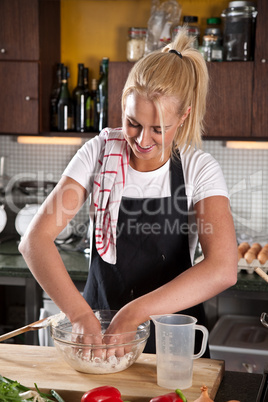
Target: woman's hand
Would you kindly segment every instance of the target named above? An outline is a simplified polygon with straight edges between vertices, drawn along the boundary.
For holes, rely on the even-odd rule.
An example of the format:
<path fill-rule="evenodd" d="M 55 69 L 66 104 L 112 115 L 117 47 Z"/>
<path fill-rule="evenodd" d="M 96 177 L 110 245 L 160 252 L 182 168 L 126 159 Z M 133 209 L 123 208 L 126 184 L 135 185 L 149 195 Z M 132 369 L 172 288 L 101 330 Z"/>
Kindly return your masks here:
<path fill-rule="evenodd" d="M 99 321 L 96 317 L 93 312 L 82 315 L 79 318 L 72 322 L 72 333 L 73 331 L 72 341 L 79 344 L 94 345 L 103 345 L 103 336 L 101 330 L 101 325 Z M 83 348 L 83 355 L 82 353 L 83 358 L 87 360 L 91 360 L 97 357 L 102 358 L 106 358 L 106 354 L 104 349 L 100 348 L 94 348 L 94 350 L 89 347 L 87 348 Z"/>
<path fill-rule="evenodd" d="M 126 346 L 126 343 L 131 343 L 135 339 L 137 328 L 139 324 L 133 321 L 133 315 L 129 314 L 126 314 L 126 312 L 128 305 L 121 308 L 113 318 L 110 324 L 105 333 L 104 342 L 108 345 L 114 343 L 122 346 L 115 348 L 107 348 L 107 357 L 114 355 L 117 357 L 122 357 L 127 353 L 131 352 L 132 348 L 131 345 Z"/>

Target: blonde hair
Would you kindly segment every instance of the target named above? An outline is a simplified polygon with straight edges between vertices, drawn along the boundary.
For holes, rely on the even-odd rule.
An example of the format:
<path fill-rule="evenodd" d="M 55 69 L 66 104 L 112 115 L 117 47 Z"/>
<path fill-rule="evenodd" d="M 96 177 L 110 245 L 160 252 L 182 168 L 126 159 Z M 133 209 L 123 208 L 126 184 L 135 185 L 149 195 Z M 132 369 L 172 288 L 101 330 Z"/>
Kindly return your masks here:
<path fill-rule="evenodd" d="M 122 112 L 125 110 L 126 99 L 131 93 L 136 92 L 140 95 L 146 97 L 154 102 L 158 110 L 163 134 L 164 118 L 161 108 L 161 97 L 171 97 L 177 100 L 178 108 L 178 116 L 181 118 L 190 106 L 191 111 L 185 120 L 183 126 L 178 128 L 173 143 L 172 152 L 186 145 L 185 150 L 190 146 L 197 147 L 201 146 L 201 140 L 203 132 L 203 120 L 206 110 L 206 99 L 208 87 L 208 72 L 206 64 L 203 57 L 200 52 L 192 47 L 193 38 L 188 36 L 186 27 L 183 27 L 179 32 L 173 42 L 162 49 L 151 53 L 145 56 L 135 64 L 129 74 L 122 93 Z M 178 54 L 168 52 L 171 48 L 177 51 L 182 55 L 182 59 Z"/>

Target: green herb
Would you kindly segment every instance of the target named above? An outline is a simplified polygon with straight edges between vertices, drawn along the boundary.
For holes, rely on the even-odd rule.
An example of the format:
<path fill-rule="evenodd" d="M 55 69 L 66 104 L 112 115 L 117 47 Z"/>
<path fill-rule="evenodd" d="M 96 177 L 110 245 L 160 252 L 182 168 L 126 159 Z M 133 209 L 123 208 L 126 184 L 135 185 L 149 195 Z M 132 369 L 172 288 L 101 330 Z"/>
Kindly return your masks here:
<path fill-rule="evenodd" d="M 7 378 L 0 375 L 0 402 L 20 402 L 33 401 L 33 397 L 27 398 L 26 399 L 20 395 L 31 390 L 18 382 Z M 41 392 L 36 384 L 34 384 L 37 393 L 42 397 L 45 402 L 55 402 L 55 400 L 59 402 L 65 402 L 56 391 L 52 390 L 49 394 Z"/>
<path fill-rule="evenodd" d="M 64 401 L 60 395 L 54 390 L 51 390 L 51 393 L 54 398 L 59 402 L 64 402 Z"/>
<path fill-rule="evenodd" d="M 11 401 L 14 402 L 21 402 L 22 400 L 23 399 L 19 396 L 20 390 L 17 388 L 21 385 L 18 382 L 14 381 L 11 383 L 6 379 L 4 377 L 0 376 L 0 401 L 7 402 Z"/>

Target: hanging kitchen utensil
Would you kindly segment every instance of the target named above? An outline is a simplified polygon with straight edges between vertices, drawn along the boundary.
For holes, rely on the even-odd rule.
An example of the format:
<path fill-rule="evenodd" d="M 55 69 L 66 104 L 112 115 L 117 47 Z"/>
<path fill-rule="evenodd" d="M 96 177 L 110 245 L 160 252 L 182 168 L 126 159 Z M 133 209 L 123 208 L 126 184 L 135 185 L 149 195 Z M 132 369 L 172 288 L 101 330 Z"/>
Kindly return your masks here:
<path fill-rule="evenodd" d="M 24 235 L 31 221 L 38 211 L 41 205 L 37 204 L 32 204 L 30 205 L 26 204 L 26 206 L 19 211 L 15 220 L 15 227 L 17 232 L 20 236 Z"/>
<path fill-rule="evenodd" d="M 268 314 L 264 312 L 261 314 L 260 320 L 263 325 L 268 328 L 268 322 L 266 320 L 266 315 L 268 318 Z"/>
<path fill-rule="evenodd" d="M 5 165 L 6 157 L 4 156 L 0 156 L 0 194 L 5 194 L 5 192 L 8 182 L 10 178 L 9 177 L 5 172 Z"/>
<path fill-rule="evenodd" d="M 47 327 L 53 323 L 58 322 L 65 318 L 65 314 L 61 312 L 59 313 L 51 316 L 40 320 L 17 329 L 7 333 L 0 336 L 0 342 L 8 339 L 26 332 L 33 330 L 38 330 Z"/>
<path fill-rule="evenodd" d="M 15 227 L 17 232 L 21 237 L 25 234 L 28 227 L 30 223 L 33 218 L 38 212 L 40 205 L 38 204 L 29 204 L 31 205 L 26 204 L 26 206 L 20 210 L 15 220 Z M 71 236 L 72 232 L 72 225 L 69 223 L 59 234 L 57 238 L 57 240 L 65 240 Z"/>
<path fill-rule="evenodd" d="M 56 185 L 58 183 L 51 181 L 20 181 L 17 186 L 19 190 L 23 193 L 27 195 L 34 195 L 39 194 L 48 195 L 53 189 Z"/>
<path fill-rule="evenodd" d="M 7 221 L 7 216 L 6 212 L 4 208 L 4 205 L 0 205 L 0 234 L 3 231 L 6 225 Z"/>

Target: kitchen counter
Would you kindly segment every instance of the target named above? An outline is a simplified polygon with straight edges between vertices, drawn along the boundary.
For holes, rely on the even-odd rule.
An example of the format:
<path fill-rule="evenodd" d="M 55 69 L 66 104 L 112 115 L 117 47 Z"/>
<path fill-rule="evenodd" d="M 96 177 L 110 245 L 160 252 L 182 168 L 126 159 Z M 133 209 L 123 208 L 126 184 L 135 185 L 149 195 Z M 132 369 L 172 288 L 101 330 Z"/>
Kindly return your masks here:
<path fill-rule="evenodd" d="M 11 240 L 1 243 L 1 237 L 0 240 L 0 285 L 1 283 L 1 278 L 6 276 L 11 277 L 31 278 L 32 275 L 18 249 L 18 241 Z M 78 251 L 74 251 L 76 244 L 74 246 L 70 246 L 69 250 L 63 250 L 59 245 L 59 251 L 67 270 L 74 281 L 86 281 L 88 272 L 89 261 L 89 257 L 88 255 Z M 236 284 L 223 293 L 236 291 L 264 293 L 264 297 L 268 299 L 268 284 L 260 277 L 255 273 L 249 274 L 244 271 L 238 272 L 238 280 Z"/>
<path fill-rule="evenodd" d="M 119 373 L 99 375 L 80 373 L 71 368 L 58 354 L 55 348 L 23 345 L 10 345 L 0 344 L 0 374 L 7 377 L 20 382 L 24 385 L 30 387 L 36 382 L 39 388 L 43 390 L 55 389 L 68 402 L 79 402 L 83 392 L 98 386 L 109 385 L 117 387 L 123 395 L 123 399 L 135 402 L 148 402 L 151 397 L 165 394 L 171 391 L 157 386 L 156 371 L 156 355 L 142 354 L 132 366 Z M 257 400 L 258 391 L 262 380 L 262 375 L 245 373 L 229 372 L 224 372 L 224 366 L 222 361 L 201 358 L 194 361 L 193 382 L 192 387 L 183 391 L 188 401 L 193 402 L 201 393 L 200 388 L 203 384 L 208 386 L 210 395 L 215 402 L 225 402 L 229 400 L 236 400 L 242 402 L 253 402 Z"/>
<path fill-rule="evenodd" d="M 12 240 L 2 242 L 0 237 L 0 285 L 10 285 L 25 286 L 25 305 L 26 315 L 25 319 L 26 323 L 34 322 L 38 319 L 42 300 L 42 290 L 32 275 L 18 249 L 18 241 Z M 238 280 L 236 284 L 225 291 L 220 295 L 231 297 L 253 299 L 268 300 L 268 284 L 260 277 L 255 273 L 250 274 L 243 271 L 238 273 Z M 75 251 L 77 245 L 75 242 L 72 247 L 72 244 L 67 245 L 68 250 L 62 250 L 66 245 L 58 246 L 60 254 L 69 274 L 73 281 L 83 285 L 87 279 L 89 263 L 89 255 L 79 251 Z M 37 344 L 37 338 L 35 333 L 26 333 L 26 342 L 30 344 Z"/>
<path fill-rule="evenodd" d="M 1 238 L 0 241 L 0 285 L 2 277 L 25 278 L 31 278 L 33 277 L 22 256 L 18 250 L 18 241 L 14 240 L 6 241 L 1 243 Z M 74 251 L 76 244 L 74 246 L 70 246 L 69 250 L 65 250 L 61 249 L 60 244 L 58 247 L 61 257 L 71 277 L 75 281 L 85 281 L 87 277 L 89 262 L 89 255 L 78 251 Z"/>
<path fill-rule="evenodd" d="M 238 372 L 226 371 L 224 375 L 221 383 L 215 398 L 213 402 L 224 402 L 232 400 L 236 401 L 245 402 L 253 402 L 257 401 L 258 392 L 261 384 L 262 378 L 262 374 L 244 373 Z M 262 402 L 267 402 L 266 400 Z"/>

